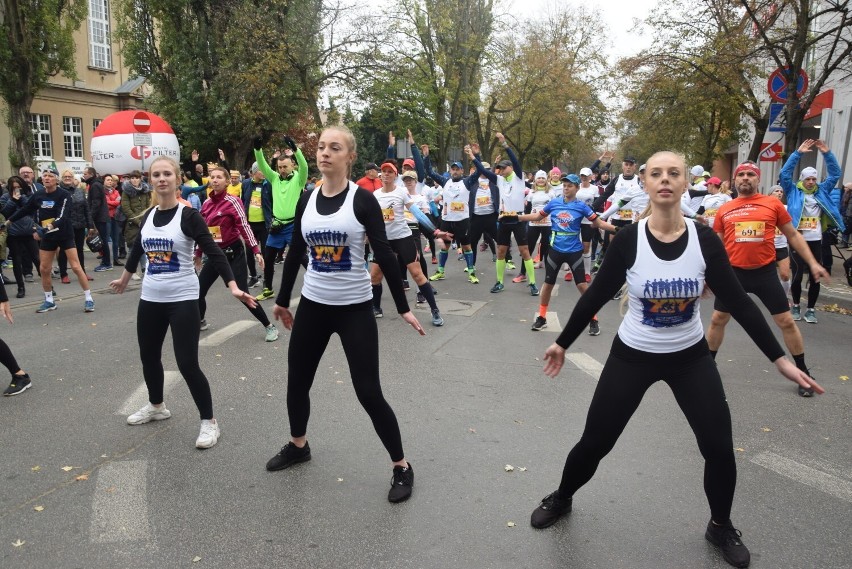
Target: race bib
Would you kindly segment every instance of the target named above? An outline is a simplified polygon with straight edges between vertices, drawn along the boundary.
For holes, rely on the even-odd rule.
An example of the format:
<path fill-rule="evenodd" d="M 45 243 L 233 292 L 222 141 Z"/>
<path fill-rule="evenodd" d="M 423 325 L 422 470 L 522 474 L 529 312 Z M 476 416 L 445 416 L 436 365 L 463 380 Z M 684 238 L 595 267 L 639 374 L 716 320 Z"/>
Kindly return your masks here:
<path fill-rule="evenodd" d="M 624 210 L 621 210 L 618 212 L 622 220 L 631 219 L 633 218 L 633 211 L 628 209 Z"/>
<path fill-rule="evenodd" d="M 221 229 L 220 226 L 210 226 L 208 228 L 215 243 L 222 243 Z"/>
<path fill-rule="evenodd" d="M 42 227 L 46 229 L 47 227 L 55 221 L 55 218 L 50 218 L 43 220 L 40 222 Z"/>
<path fill-rule="evenodd" d="M 704 216 L 712 218 L 716 216 L 718 209 L 709 209 L 704 212 Z"/>
<path fill-rule="evenodd" d="M 250 207 L 257 208 L 261 208 L 262 206 L 261 196 L 252 195 L 250 199 Z"/>
<path fill-rule="evenodd" d="M 393 208 L 382 208 L 382 214 L 383 218 L 386 223 L 393 222 L 394 220 L 394 212 Z"/>
<path fill-rule="evenodd" d="M 488 206 L 492 203 L 490 194 L 486 196 L 481 196 L 476 198 L 476 205 L 479 206 Z"/>
<path fill-rule="evenodd" d="M 800 231 L 809 231 L 816 230 L 820 228 L 820 221 L 818 217 L 802 217 L 799 222 L 798 229 Z"/>
<path fill-rule="evenodd" d="M 413 223 L 417 223 L 416 219 L 413 214 L 410 211 L 406 210 L 404 212 L 404 217 L 406 221 L 406 222 Z"/>
<path fill-rule="evenodd" d="M 459 202 L 455 201 L 450 203 L 450 210 L 453 212 L 464 212 L 465 210 L 465 205 L 467 205 L 463 202 Z"/>
<path fill-rule="evenodd" d="M 744 221 L 740 222 L 735 222 L 735 242 L 764 242 L 765 227 L 765 223 L 760 221 Z"/>

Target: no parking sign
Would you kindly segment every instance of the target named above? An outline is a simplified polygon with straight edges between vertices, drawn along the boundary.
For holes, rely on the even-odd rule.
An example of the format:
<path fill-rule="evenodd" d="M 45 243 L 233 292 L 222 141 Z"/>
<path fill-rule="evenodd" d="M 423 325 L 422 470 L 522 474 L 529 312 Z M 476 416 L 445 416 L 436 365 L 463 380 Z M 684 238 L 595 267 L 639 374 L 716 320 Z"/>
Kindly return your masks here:
<path fill-rule="evenodd" d="M 768 93 L 773 100 L 779 103 L 786 103 L 788 98 L 788 82 L 785 74 L 789 72 L 790 66 L 776 69 L 769 76 L 767 84 Z M 803 69 L 799 69 L 796 87 L 797 98 L 801 98 L 807 90 L 809 79 L 807 74 Z"/>

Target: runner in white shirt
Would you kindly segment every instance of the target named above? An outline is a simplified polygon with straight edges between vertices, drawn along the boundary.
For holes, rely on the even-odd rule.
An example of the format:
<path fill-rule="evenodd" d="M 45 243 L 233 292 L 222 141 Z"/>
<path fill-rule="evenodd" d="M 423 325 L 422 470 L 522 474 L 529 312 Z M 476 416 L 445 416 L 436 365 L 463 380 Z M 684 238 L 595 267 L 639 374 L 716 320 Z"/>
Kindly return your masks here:
<path fill-rule="evenodd" d="M 776 226 L 775 233 L 775 239 L 776 265 L 779 277 L 787 297 L 790 297 L 790 292 L 792 276 L 790 265 L 790 258 L 788 242 L 786 237 Z M 775 185 L 770 188 L 770 194 L 783 202 L 785 194 L 783 188 L 779 185 Z"/>
<path fill-rule="evenodd" d="M 721 192 L 722 181 L 717 177 L 711 177 L 707 182 L 707 195 L 701 200 L 700 205 L 697 209 L 697 213 L 703 215 L 708 225 L 713 228 L 716 213 L 721 206 L 732 199 L 730 195 Z"/>
<path fill-rule="evenodd" d="M 580 170 L 580 177 L 581 183 L 576 195 L 576 199 L 591 207 L 599 194 L 598 186 L 591 184 L 592 172 L 591 168 L 585 167 Z M 585 279 L 587 283 L 591 282 L 591 254 L 590 250 L 592 238 L 595 231 L 592 227 L 591 223 L 587 218 L 583 218 L 581 226 L 581 239 L 583 246 L 583 263 L 586 275 Z M 565 277 L 565 281 L 571 281 L 573 277 L 572 270 L 567 270 Z"/>
<path fill-rule="evenodd" d="M 551 234 L 550 219 L 548 215 L 540 219 L 537 215 L 529 222 L 527 232 L 527 246 L 533 253 L 540 238 L 541 243 L 540 259 L 546 260 L 550 245 Z M 547 174 L 542 169 L 534 174 L 533 186 L 526 197 L 525 202 L 530 208 L 530 213 L 537 214 L 554 196 Z M 519 275 L 512 280 L 513 283 L 521 283 L 527 281 L 525 264 L 523 264 Z"/>

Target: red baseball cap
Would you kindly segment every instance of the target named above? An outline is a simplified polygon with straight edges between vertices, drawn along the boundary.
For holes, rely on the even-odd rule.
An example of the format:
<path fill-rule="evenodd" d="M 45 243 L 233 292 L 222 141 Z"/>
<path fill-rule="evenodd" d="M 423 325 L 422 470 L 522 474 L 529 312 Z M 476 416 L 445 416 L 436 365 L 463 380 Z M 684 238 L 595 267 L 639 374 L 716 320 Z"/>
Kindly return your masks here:
<path fill-rule="evenodd" d="M 391 162 L 386 162 L 381 164 L 381 171 L 389 170 L 393 170 L 394 174 L 398 174 L 398 170 L 395 164 Z"/>

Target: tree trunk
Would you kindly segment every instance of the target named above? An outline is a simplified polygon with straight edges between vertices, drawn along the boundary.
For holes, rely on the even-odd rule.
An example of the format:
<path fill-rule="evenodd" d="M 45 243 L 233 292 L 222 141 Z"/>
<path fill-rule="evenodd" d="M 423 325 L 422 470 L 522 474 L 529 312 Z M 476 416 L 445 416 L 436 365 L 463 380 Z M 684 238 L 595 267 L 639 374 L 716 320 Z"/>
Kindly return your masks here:
<path fill-rule="evenodd" d="M 750 150 L 749 149 L 748 159 L 754 162 L 758 162 L 759 160 L 760 149 L 769 125 L 768 116 L 768 109 L 767 111 L 767 115 L 758 120 L 755 121 L 755 133 Z"/>
<path fill-rule="evenodd" d="M 10 133 L 9 160 L 14 173 L 23 165 L 34 166 L 33 161 L 32 135 L 29 124 L 29 117 L 33 96 L 22 96 L 13 103 L 8 105 L 7 113 L 7 121 Z"/>

